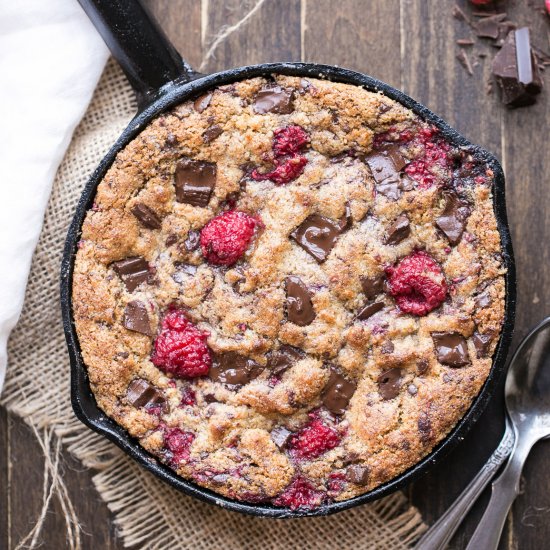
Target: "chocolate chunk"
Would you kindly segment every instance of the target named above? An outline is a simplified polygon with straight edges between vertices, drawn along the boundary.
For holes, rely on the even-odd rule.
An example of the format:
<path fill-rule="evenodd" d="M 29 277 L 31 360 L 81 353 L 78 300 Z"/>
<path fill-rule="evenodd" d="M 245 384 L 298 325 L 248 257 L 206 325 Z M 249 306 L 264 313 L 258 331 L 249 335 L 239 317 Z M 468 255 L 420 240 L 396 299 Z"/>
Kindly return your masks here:
<path fill-rule="evenodd" d="M 345 212 L 342 218 L 339 219 L 338 226 L 341 233 L 342 233 L 351 228 L 353 223 L 351 212 L 351 208 L 349 202 L 346 202 L 345 208 Z"/>
<path fill-rule="evenodd" d="M 214 394 L 204 394 L 203 397 L 203 399 L 207 404 L 218 403 L 220 402 L 215 396 Z"/>
<path fill-rule="evenodd" d="M 482 292 L 482 293 L 478 295 L 475 299 L 475 303 L 478 308 L 484 308 L 489 306 L 492 302 L 491 298 L 488 292 Z"/>
<path fill-rule="evenodd" d="M 445 193 L 446 201 L 445 207 L 441 215 L 435 221 L 436 226 L 445 234 L 451 245 L 455 246 L 460 240 L 465 228 L 467 218 L 470 214 L 470 210 L 467 204 L 463 201 L 453 192 Z"/>
<path fill-rule="evenodd" d="M 169 247 L 177 243 L 178 239 L 177 235 L 175 234 L 169 234 L 166 239 L 165 242 L 165 246 L 168 247 Z"/>
<path fill-rule="evenodd" d="M 216 356 L 216 360 L 210 369 L 209 374 L 210 379 L 233 386 L 241 386 L 246 384 L 259 376 L 264 369 L 257 363 L 251 359 L 243 356 L 235 352 L 226 352 Z"/>
<path fill-rule="evenodd" d="M 113 262 L 112 267 L 117 274 L 119 275 L 129 292 L 133 292 L 140 284 L 148 280 L 150 270 L 149 265 L 143 257 L 131 257 L 119 261 Z"/>
<path fill-rule="evenodd" d="M 404 214 L 400 215 L 397 218 L 389 228 L 387 237 L 384 243 L 390 245 L 395 245 L 401 242 L 410 235 L 410 223 L 408 217 Z"/>
<path fill-rule="evenodd" d="M 306 220 L 291 233 L 291 237 L 307 252 L 320 263 L 325 261 L 335 244 L 340 233 L 340 229 L 338 224 L 329 219 L 317 214 L 312 214 Z"/>
<path fill-rule="evenodd" d="M 502 102 L 511 107 L 519 107 L 534 104 L 537 95 L 542 91 L 542 82 L 539 69 L 530 46 L 529 29 L 525 27 L 509 33 L 504 42 L 502 47 L 493 60 L 492 70 L 496 80 L 502 90 Z"/>
<path fill-rule="evenodd" d="M 154 405 L 164 406 L 166 403 L 166 399 L 161 391 L 146 380 L 137 378 L 130 383 L 127 390 L 126 399 L 132 405 L 139 408 Z"/>
<path fill-rule="evenodd" d="M 264 114 L 269 112 L 281 114 L 289 114 L 294 110 L 293 101 L 293 92 L 276 85 L 264 88 L 257 93 L 253 106 L 254 111 L 259 114 Z"/>
<path fill-rule="evenodd" d="M 138 202 L 131 210 L 132 214 L 139 220 L 144 227 L 151 229 L 161 229 L 161 219 L 157 213 L 153 210 L 144 204 Z"/>
<path fill-rule="evenodd" d="M 195 230 L 190 230 L 186 239 L 184 242 L 185 249 L 189 252 L 196 250 L 198 248 L 200 240 L 200 233 Z"/>
<path fill-rule="evenodd" d="M 502 18 L 503 13 L 502 14 L 484 17 L 475 23 L 474 30 L 477 36 L 481 38 L 490 38 L 496 40 L 499 35 L 499 27 L 503 17 Z"/>
<path fill-rule="evenodd" d="M 434 332 L 432 335 L 436 351 L 438 361 L 442 364 L 455 368 L 464 366 L 470 363 L 466 341 L 462 335 L 458 333 Z"/>
<path fill-rule="evenodd" d="M 208 92 L 198 97 L 194 102 L 194 108 L 197 112 L 202 113 L 209 105 L 211 101 L 213 94 L 213 92 Z"/>
<path fill-rule="evenodd" d="M 223 128 L 218 125 L 213 125 L 203 132 L 202 136 L 205 143 L 208 143 L 214 140 L 218 137 L 223 133 Z"/>
<path fill-rule="evenodd" d="M 280 376 L 296 362 L 302 359 L 305 355 L 303 351 L 293 346 L 287 345 L 281 345 L 279 349 L 270 352 L 267 357 L 267 365 L 273 375 Z"/>
<path fill-rule="evenodd" d="M 355 318 L 361 320 L 365 320 L 384 308 L 384 302 L 369 302 L 360 309 Z"/>
<path fill-rule="evenodd" d="M 391 200 L 395 200 L 399 199 L 402 194 L 402 190 L 400 184 L 400 180 L 396 178 L 394 179 L 389 178 L 389 179 L 375 187 L 377 192 Z"/>
<path fill-rule="evenodd" d="M 176 169 L 175 176 L 176 197 L 177 201 L 195 206 L 206 207 L 208 204 L 213 190 L 216 183 L 217 171 L 216 164 L 202 161 L 185 159 L 178 162 Z"/>
<path fill-rule="evenodd" d="M 431 420 L 427 412 L 421 412 L 418 419 L 417 424 L 420 435 L 420 438 L 423 443 L 427 443 L 431 440 L 432 436 L 432 425 Z"/>
<path fill-rule="evenodd" d="M 395 398 L 399 393 L 402 382 L 402 374 L 400 368 L 395 367 L 383 371 L 379 376 L 377 381 L 379 394 L 385 400 L 389 400 Z"/>
<path fill-rule="evenodd" d="M 386 183 L 388 179 L 399 180 L 399 172 L 406 166 L 406 159 L 400 154 L 397 146 L 390 146 L 387 149 L 373 153 L 366 157 L 365 159 L 377 184 Z"/>
<path fill-rule="evenodd" d="M 356 389 L 356 384 L 348 380 L 342 375 L 335 370 L 331 368 L 330 376 L 322 396 L 322 401 L 328 410 L 337 415 L 342 415 L 344 414 L 350 400 Z"/>
<path fill-rule="evenodd" d="M 277 447 L 281 450 L 285 448 L 293 434 L 294 433 L 283 426 L 276 426 L 271 432 L 271 438 Z"/>
<path fill-rule="evenodd" d="M 357 485 L 363 486 L 367 485 L 369 481 L 370 474 L 369 467 L 357 464 L 349 465 L 346 471 L 346 477 L 347 481 Z"/>
<path fill-rule="evenodd" d="M 456 40 L 457 45 L 462 46 L 470 46 L 474 45 L 474 41 L 473 40 L 468 38 L 469 39 L 460 39 Z"/>
<path fill-rule="evenodd" d="M 311 298 L 311 294 L 299 277 L 295 276 L 290 276 L 285 279 L 287 301 L 286 303 L 287 317 L 288 321 L 296 324 L 299 326 L 304 326 L 308 325 L 315 319 L 316 315 Z"/>
<path fill-rule="evenodd" d="M 370 277 L 361 277 L 361 283 L 362 289 L 367 299 L 371 300 L 381 293 L 383 292 L 384 284 L 384 274 L 379 275 Z"/>
<path fill-rule="evenodd" d="M 124 311 L 123 326 L 129 330 L 141 333 L 151 337 L 155 334 L 151 327 L 146 305 L 140 301 L 132 301 L 127 304 Z"/>
<path fill-rule="evenodd" d="M 417 364 L 418 374 L 421 375 L 426 373 L 429 367 L 429 362 L 425 359 L 421 359 L 417 361 Z"/>
<path fill-rule="evenodd" d="M 488 356 L 493 338 L 493 334 L 481 334 L 475 331 L 472 337 L 472 341 L 476 350 L 476 354 L 478 358 L 483 358 Z"/>

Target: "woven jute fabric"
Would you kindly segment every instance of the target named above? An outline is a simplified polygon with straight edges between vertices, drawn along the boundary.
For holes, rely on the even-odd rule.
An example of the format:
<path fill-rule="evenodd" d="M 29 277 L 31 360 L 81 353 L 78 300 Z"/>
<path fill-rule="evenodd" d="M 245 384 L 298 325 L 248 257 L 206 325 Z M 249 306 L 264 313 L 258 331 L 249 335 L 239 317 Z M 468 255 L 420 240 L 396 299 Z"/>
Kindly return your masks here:
<path fill-rule="evenodd" d="M 58 282 L 61 257 L 66 232 L 82 189 L 93 170 L 134 114 L 136 107 L 132 91 L 117 65 L 109 62 L 87 113 L 78 128 L 57 175 L 39 243 L 33 261 L 23 314 L 10 339 L 8 376 L 2 404 L 32 425 L 36 433 L 54 433 L 64 446 L 86 466 L 97 471 L 93 479 L 98 492 L 113 512 L 118 531 L 126 547 L 208 550 L 222 548 L 236 549 L 261 548 L 265 550 L 294 549 L 402 549 L 411 547 L 425 528 L 420 515 L 407 501 L 402 493 L 396 493 L 382 500 L 329 517 L 286 520 L 275 520 L 244 516 L 200 502 L 178 492 L 142 469 L 113 445 L 78 422 L 71 410 L 69 360 L 65 345 L 60 312 Z"/>

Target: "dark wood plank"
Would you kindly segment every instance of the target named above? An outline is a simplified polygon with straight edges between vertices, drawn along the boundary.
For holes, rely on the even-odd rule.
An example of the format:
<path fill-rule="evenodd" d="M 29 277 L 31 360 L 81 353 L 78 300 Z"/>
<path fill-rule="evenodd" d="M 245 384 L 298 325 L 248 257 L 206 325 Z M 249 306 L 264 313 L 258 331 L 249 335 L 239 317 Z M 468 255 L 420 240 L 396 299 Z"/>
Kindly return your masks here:
<path fill-rule="evenodd" d="M 300 16 L 300 0 L 269 0 L 237 31 L 230 35 L 216 50 L 204 69 L 206 73 L 239 66 L 266 62 L 299 60 L 301 55 Z M 206 18 L 203 22 L 205 41 L 202 52 L 206 53 L 211 43 L 223 27 L 237 24 L 257 4 L 257 0 L 210 0 L 207 5 Z"/>
<path fill-rule="evenodd" d="M 400 10 L 398 2 L 359 2 L 355 0 L 341 0 L 336 3 L 330 0 L 304 0 L 304 41 L 303 56 L 305 61 L 337 65 L 363 72 L 399 87 L 401 83 L 401 68 L 399 47 L 400 27 Z"/>
<path fill-rule="evenodd" d="M 9 495 L 9 474 L 8 470 L 9 464 L 9 450 L 10 444 L 8 430 L 8 415 L 4 409 L 0 407 L 0 548 L 5 549 L 9 548 L 9 510 L 10 506 Z"/>

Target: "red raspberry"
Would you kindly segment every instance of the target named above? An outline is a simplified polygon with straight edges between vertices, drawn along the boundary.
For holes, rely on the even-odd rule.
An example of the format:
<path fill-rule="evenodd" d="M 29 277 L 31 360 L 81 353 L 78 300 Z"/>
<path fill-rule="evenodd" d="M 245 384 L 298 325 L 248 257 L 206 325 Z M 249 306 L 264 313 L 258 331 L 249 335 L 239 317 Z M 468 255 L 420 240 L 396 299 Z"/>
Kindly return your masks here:
<path fill-rule="evenodd" d="M 173 455 L 171 462 L 176 465 L 182 462 L 188 461 L 190 457 L 190 448 L 196 436 L 193 433 L 184 431 L 178 428 L 174 428 L 166 431 L 164 434 L 164 444 L 166 447 Z"/>
<path fill-rule="evenodd" d="M 279 185 L 288 183 L 301 175 L 307 163 L 307 159 L 305 157 L 298 155 L 294 155 L 293 157 L 287 158 L 281 163 L 276 162 L 276 166 L 272 171 L 262 174 L 255 168 L 251 174 L 252 178 L 257 181 L 270 180 Z"/>
<path fill-rule="evenodd" d="M 299 432 L 291 439 L 289 447 L 297 458 L 304 459 L 313 459 L 334 448 L 339 444 L 341 437 L 335 430 L 328 426 L 320 418 L 314 418 Z"/>
<path fill-rule="evenodd" d="M 402 259 L 396 267 L 387 268 L 386 272 L 389 278 L 390 294 L 395 297 L 399 308 L 404 312 L 419 316 L 425 315 L 440 305 L 445 299 L 447 291 L 447 286 L 444 275 L 438 263 L 425 252 L 418 251 Z"/>
<path fill-rule="evenodd" d="M 257 181 L 270 180 L 278 185 L 285 184 L 295 179 L 302 174 L 307 162 L 306 158 L 297 153 L 310 142 L 308 134 L 299 126 L 295 125 L 285 127 L 275 130 L 272 148 L 275 159 L 274 161 L 275 167 L 272 171 L 265 173 L 260 173 L 256 168 L 251 174 L 252 179 Z"/>
<path fill-rule="evenodd" d="M 196 396 L 195 392 L 192 388 L 188 387 L 187 387 L 183 389 L 182 393 L 182 397 L 180 403 L 180 407 L 190 406 L 194 406 L 196 403 Z"/>
<path fill-rule="evenodd" d="M 276 157 L 287 155 L 293 155 L 299 152 L 304 146 L 308 144 L 310 140 L 308 134 L 299 126 L 293 125 L 275 130 L 272 148 L 273 152 Z"/>
<path fill-rule="evenodd" d="M 287 507 L 292 510 L 303 509 L 312 509 L 318 507 L 324 501 L 325 497 L 324 493 L 315 489 L 304 477 L 298 475 L 273 502 L 277 506 Z"/>
<path fill-rule="evenodd" d="M 249 245 L 253 236 L 258 220 L 241 211 L 229 210 L 219 215 L 208 222 L 203 228 L 200 235 L 200 243 L 203 255 L 208 262 L 217 265 L 224 265 L 228 266 L 234 264 L 243 254 Z"/>
<path fill-rule="evenodd" d="M 409 163 L 405 168 L 406 174 L 420 183 L 420 187 L 430 187 L 436 182 L 437 176 L 437 171 L 448 171 L 450 167 L 448 154 L 450 147 L 448 143 L 438 138 L 438 130 L 432 127 L 423 129 L 415 136 L 414 143 L 423 147 L 424 151 L 423 155 Z"/>
<path fill-rule="evenodd" d="M 154 350 L 150 361 L 165 372 L 181 378 L 192 378 L 208 374 L 212 362 L 209 349 L 206 344 L 208 334 L 200 330 L 190 322 L 182 310 L 170 310 L 164 318 L 161 331 L 154 343 Z"/>

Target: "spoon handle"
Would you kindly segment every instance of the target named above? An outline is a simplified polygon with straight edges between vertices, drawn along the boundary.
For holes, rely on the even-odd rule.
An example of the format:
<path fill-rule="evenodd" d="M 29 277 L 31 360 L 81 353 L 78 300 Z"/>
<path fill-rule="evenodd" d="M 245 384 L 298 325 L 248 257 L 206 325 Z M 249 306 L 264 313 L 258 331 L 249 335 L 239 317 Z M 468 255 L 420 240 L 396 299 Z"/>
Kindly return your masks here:
<path fill-rule="evenodd" d="M 497 550 L 503 528 L 510 508 L 519 491 L 519 482 L 524 463 L 534 443 L 530 438 L 518 438 L 506 467 L 498 478 L 492 484 L 492 492 L 490 500 L 485 512 L 478 525 L 468 545 L 466 550 Z"/>
<path fill-rule="evenodd" d="M 449 508 L 418 542 L 417 548 L 424 550 L 443 550 L 447 545 L 468 512 L 500 466 L 510 454 L 515 442 L 514 430 L 507 419 L 504 436 L 496 449 L 475 477 Z"/>

